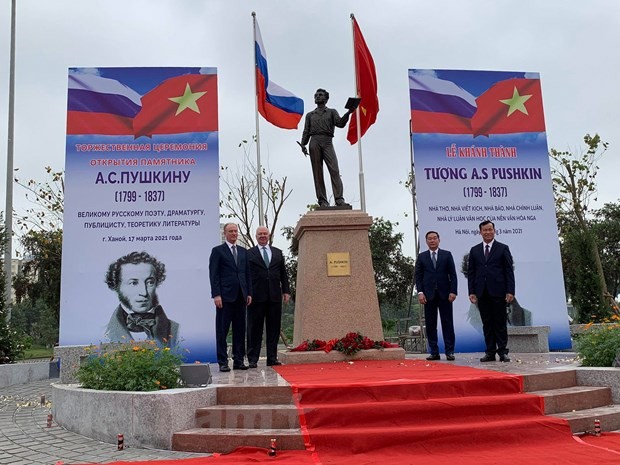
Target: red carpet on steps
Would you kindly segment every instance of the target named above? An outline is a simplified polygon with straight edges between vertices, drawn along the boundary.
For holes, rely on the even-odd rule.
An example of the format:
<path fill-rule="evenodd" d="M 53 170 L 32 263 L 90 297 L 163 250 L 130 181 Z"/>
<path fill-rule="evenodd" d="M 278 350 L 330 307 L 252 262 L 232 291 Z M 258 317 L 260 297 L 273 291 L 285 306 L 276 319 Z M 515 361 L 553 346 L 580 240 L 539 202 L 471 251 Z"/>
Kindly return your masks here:
<path fill-rule="evenodd" d="M 279 451 L 276 458 L 268 457 L 265 449 L 241 448 L 229 454 L 211 458 L 157 462 L 151 463 L 177 465 L 275 463 L 282 465 L 404 465 L 425 463 L 435 465 L 563 465 L 620 464 L 620 435 L 606 434 L 599 438 L 574 438 L 566 421 L 544 415 L 543 398 L 522 393 L 522 377 L 444 363 L 404 360 L 400 361 L 364 361 L 280 366 L 275 369 L 293 388 L 307 451 Z"/>

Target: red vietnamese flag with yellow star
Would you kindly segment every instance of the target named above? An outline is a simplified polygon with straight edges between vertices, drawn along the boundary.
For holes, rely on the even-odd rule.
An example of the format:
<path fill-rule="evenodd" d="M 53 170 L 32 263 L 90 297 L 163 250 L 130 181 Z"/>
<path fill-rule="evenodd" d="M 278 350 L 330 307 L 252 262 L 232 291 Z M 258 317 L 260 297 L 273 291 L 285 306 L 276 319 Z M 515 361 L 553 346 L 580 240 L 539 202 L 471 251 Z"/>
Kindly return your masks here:
<path fill-rule="evenodd" d="M 210 132 L 218 130 L 217 107 L 217 74 L 188 74 L 167 79 L 141 98 L 142 110 L 134 117 L 133 128 L 135 137 L 148 136 L 155 134 L 176 134 L 194 132 Z"/>
<path fill-rule="evenodd" d="M 357 21 L 353 17 L 354 43 L 354 48 L 356 75 L 357 96 L 362 99 L 357 110 L 360 114 L 360 137 L 364 136 L 370 126 L 375 123 L 379 109 L 376 71 L 374 61 L 359 27 Z M 347 135 L 347 139 L 352 145 L 358 142 L 357 124 L 357 116 L 354 112 L 351 117 Z"/>
<path fill-rule="evenodd" d="M 471 120 L 472 131 L 474 136 L 482 135 L 536 132 L 545 132 L 541 87 L 539 79 L 514 78 L 496 83 L 476 99 L 477 109 Z"/>

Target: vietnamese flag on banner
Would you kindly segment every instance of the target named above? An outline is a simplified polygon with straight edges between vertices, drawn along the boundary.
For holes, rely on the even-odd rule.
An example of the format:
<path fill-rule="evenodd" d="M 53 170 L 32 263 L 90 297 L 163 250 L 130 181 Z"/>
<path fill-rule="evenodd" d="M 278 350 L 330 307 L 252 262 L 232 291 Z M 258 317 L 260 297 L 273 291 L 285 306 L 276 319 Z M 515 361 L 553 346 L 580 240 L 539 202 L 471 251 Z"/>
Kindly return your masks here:
<path fill-rule="evenodd" d="M 357 110 L 359 112 L 360 120 L 361 136 L 363 136 L 371 125 L 375 123 L 379 107 L 377 91 L 377 81 L 374 61 L 355 18 L 353 18 L 354 42 L 354 50 L 356 71 L 357 93 L 361 100 Z M 353 114 L 348 128 L 347 139 L 352 145 L 358 141 L 357 124 L 357 116 Z"/>
<path fill-rule="evenodd" d="M 166 80 L 141 98 L 142 110 L 134 117 L 133 128 L 135 137 L 148 136 L 155 134 L 174 134 L 194 132 L 210 132 L 218 130 L 217 106 L 217 74 L 188 74 L 182 76 L 174 77 Z"/>
<path fill-rule="evenodd" d="M 514 78 L 496 83 L 476 99 L 477 109 L 471 120 L 473 136 L 483 135 L 535 132 L 544 132 L 545 130 L 541 88 L 539 79 Z"/>

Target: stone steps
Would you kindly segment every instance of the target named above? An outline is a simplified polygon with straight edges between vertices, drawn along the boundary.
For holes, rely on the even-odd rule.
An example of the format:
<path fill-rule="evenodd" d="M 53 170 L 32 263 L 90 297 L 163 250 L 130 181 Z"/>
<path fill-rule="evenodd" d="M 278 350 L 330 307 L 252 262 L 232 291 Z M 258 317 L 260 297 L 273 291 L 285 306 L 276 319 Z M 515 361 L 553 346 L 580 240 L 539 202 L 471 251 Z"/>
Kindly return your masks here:
<path fill-rule="evenodd" d="M 277 404 L 293 404 L 292 393 L 292 389 L 289 385 L 275 386 L 249 386 L 225 385 L 217 387 L 217 403 L 220 405 L 254 405 Z"/>
<path fill-rule="evenodd" d="M 173 437 L 173 450 L 203 453 L 228 453 L 239 447 L 248 446 L 269 448 L 271 439 L 276 437 L 278 450 L 305 450 L 303 437 L 300 428 L 282 429 L 253 429 L 221 428 L 195 428 L 186 431 L 175 433 Z"/>
<path fill-rule="evenodd" d="M 565 371 L 549 372 L 524 376 L 524 388 L 525 392 L 543 397 L 546 414 L 567 420 L 573 433 L 594 432 L 594 422 L 597 419 L 601 421 L 601 431 L 614 431 L 620 429 L 620 405 L 613 404 L 611 389 L 607 387 L 577 386 L 577 378 L 575 369 Z"/>
<path fill-rule="evenodd" d="M 545 414 L 550 415 L 567 412 L 585 410 L 605 406 L 612 405 L 611 390 L 607 387 L 574 386 L 562 388 L 542 391 L 527 392 L 544 398 Z"/>
<path fill-rule="evenodd" d="M 271 404 L 267 405 L 219 405 L 197 409 L 196 414 L 196 427 L 201 428 L 269 429 L 284 429 L 299 428 L 299 417 L 297 408 L 291 404 Z"/>
<path fill-rule="evenodd" d="M 304 450 L 304 440 L 300 429 L 297 410 L 294 405 L 290 386 L 242 386 L 226 385 L 217 387 L 217 405 L 196 409 L 196 428 L 173 434 L 172 450 L 193 452 L 226 453 L 242 446 L 269 447 L 271 438 L 277 438 L 279 450 Z M 541 396 L 544 400 L 546 414 L 566 419 L 574 433 L 594 431 L 594 419 L 600 419 L 602 431 L 620 430 L 620 405 L 613 405 L 611 390 L 606 387 L 578 386 L 576 371 L 568 369 L 524 375 L 523 384 L 525 392 Z"/>
<path fill-rule="evenodd" d="M 609 405 L 590 409 L 553 414 L 553 416 L 565 419 L 569 422 L 571 429 L 573 433 L 590 433 L 594 431 L 594 419 L 600 420 L 601 426 L 601 431 L 613 431 L 620 430 L 620 405 Z"/>

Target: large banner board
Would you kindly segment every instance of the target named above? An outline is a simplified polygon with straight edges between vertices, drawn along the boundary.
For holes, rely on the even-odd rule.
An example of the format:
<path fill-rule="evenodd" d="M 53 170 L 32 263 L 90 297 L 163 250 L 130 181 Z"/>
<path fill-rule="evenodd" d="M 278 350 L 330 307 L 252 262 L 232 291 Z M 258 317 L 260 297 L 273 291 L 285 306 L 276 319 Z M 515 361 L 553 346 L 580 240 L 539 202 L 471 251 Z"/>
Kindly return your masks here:
<path fill-rule="evenodd" d="M 563 349 L 571 346 L 546 138 L 540 80 L 538 73 L 410 69 L 409 73 L 412 137 L 421 249 L 425 250 L 424 234 L 431 229 L 440 233 L 440 248 L 452 251 L 459 275 L 457 299 L 454 304 L 456 350 L 460 352 L 484 351 L 484 341 L 479 312 L 469 301 L 466 275 L 467 257 L 471 247 L 482 241 L 477 227 L 481 221 L 490 220 L 495 223 L 497 240 L 510 246 L 515 265 L 516 303 L 507 308 L 510 326 L 547 325 L 551 327 L 549 342 L 552 349 Z"/>
<path fill-rule="evenodd" d="M 73 68 L 69 69 L 64 227 L 62 269 L 60 345 L 98 344 L 102 342 L 152 339 L 162 346 L 178 345 L 187 352 L 187 361 L 215 361 L 215 310 L 210 295 L 208 261 L 211 248 L 219 243 L 218 132 L 217 72 L 215 68 Z"/>

